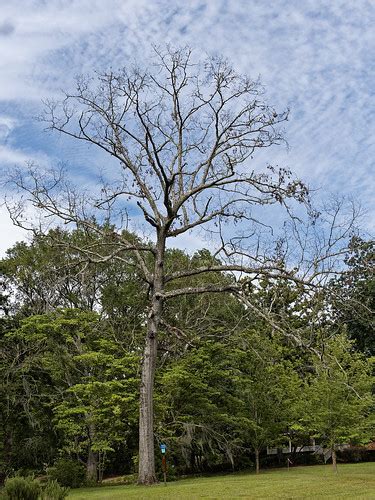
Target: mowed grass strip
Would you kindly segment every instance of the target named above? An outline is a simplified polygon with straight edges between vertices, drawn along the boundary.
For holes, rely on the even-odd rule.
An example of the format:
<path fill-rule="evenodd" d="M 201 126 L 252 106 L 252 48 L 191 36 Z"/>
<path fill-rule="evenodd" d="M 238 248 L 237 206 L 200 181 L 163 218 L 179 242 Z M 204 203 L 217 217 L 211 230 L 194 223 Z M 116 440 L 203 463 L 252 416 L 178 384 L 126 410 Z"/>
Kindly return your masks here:
<path fill-rule="evenodd" d="M 186 479 L 169 483 L 165 486 L 160 484 L 151 487 L 131 486 L 117 486 L 92 488 L 72 490 L 68 498 L 77 500 L 96 499 L 104 500 L 129 499 L 214 499 L 228 498 L 267 499 L 276 499 L 345 498 L 357 499 L 368 498 L 375 499 L 375 463 L 364 463 L 360 464 L 347 464 L 339 465 L 338 474 L 334 473 L 331 465 L 321 466 L 300 467 L 274 470 L 263 472 L 258 476 L 254 474 L 237 473 L 229 475 L 200 478 Z"/>

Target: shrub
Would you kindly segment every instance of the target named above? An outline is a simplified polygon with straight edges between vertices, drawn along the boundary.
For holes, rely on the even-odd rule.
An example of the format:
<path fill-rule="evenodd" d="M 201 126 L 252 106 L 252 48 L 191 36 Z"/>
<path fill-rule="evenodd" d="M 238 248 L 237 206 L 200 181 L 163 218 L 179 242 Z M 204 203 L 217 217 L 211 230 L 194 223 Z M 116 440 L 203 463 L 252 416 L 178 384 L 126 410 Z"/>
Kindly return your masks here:
<path fill-rule="evenodd" d="M 84 481 L 85 477 L 85 470 L 82 464 L 76 461 L 69 459 L 60 459 L 55 463 L 53 467 L 49 468 L 47 472 L 49 479 L 57 481 L 61 486 L 76 488 L 82 485 Z"/>
<path fill-rule="evenodd" d="M 48 481 L 46 485 L 41 492 L 40 499 L 43 500 L 63 500 L 67 497 L 69 490 L 69 488 L 64 487 L 60 486 L 58 482 L 55 480 L 50 480 L 52 481 Z"/>
<path fill-rule="evenodd" d="M 21 477 L 34 477 L 37 473 L 37 471 L 36 470 L 25 467 L 22 467 L 14 472 L 14 476 Z"/>
<path fill-rule="evenodd" d="M 8 500 L 38 500 L 39 495 L 40 491 L 40 486 L 38 482 L 31 476 L 27 477 L 20 477 L 16 476 L 6 480 L 4 489 L 5 493 L 5 498 Z"/>
<path fill-rule="evenodd" d="M 366 447 L 357 446 L 352 446 L 348 448 L 337 452 L 337 458 L 341 461 L 346 463 L 347 462 L 352 463 L 370 461 L 374 460 L 375 456 L 374 450 L 366 449 Z M 372 457 L 371 455 L 372 452 Z"/>

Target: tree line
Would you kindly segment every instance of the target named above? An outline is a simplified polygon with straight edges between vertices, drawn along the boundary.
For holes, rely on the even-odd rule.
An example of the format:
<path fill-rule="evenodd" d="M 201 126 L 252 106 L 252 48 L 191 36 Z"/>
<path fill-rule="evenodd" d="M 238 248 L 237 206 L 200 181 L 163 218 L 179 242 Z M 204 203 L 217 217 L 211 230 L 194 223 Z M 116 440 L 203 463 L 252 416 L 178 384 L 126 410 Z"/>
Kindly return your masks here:
<path fill-rule="evenodd" d="M 324 297 L 310 296 L 301 288 L 277 279 L 261 279 L 248 286 L 246 293 L 261 311 L 266 311 L 271 323 L 261 315 L 257 316 L 232 293 L 188 295 L 169 302 L 159 340 L 155 403 L 155 442 L 167 444 L 170 472 L 174 474 L 255 467 L 258 472 L 267 447 L 285 447 L 290 440 L 294 448 L 308 444 L 313 437 L 334 455 L 339 444 L 363 444 L 373 437 L 371 410 L 371 360 L 375 350 L 369 334 L 371 330 L 370 306 L 373 299 L 373 279 L 370 262 L 373 258 L 373 244 L 356 239 L 347 262 L 350 273 L 331 282 L 332 293 Z M 147 326 L 147 303 L 149 291 L 130 262 L 115 262 L 86 265 L 78 252 L 66 253 L 66 246 L 56 247 L 56 241 L 81 242 L 89 236 L 83 232 L 55 229 L 28 244 L 21 242 L 10 248 L 2 262 L 1 373 L 3 382 L 1 396 L 2 438 L 0 442 L 2 476 L 21 470 L 42 472 L 63 457 L 84 464 L 87 480 L 97 482 L 105 475 L 131 473 L 136 470 L 138 457 L 138 419 L 140 372 L 144 333 Z M 184 266 L 194 269 L 218 261 L 207 249 L 190 256 L 179 250 L 166 251 L 166 266 L 171 272 Z M 215 283 L 222 285 L 233 280 L 225 272 L 215 272 Z M 299 346 L 283 332 L 298 332 Z M 206 276 L 195 276 L 194 286 L 203 286 Z M 345 296 L 337 301 L 337 288 Z"/>

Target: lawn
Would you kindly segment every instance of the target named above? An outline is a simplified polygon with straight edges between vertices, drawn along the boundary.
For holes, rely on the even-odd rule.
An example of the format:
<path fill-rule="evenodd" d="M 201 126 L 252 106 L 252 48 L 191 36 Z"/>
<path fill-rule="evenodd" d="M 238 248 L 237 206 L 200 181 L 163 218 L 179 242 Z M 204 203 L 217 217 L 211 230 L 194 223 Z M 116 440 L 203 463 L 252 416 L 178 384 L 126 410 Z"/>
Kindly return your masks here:
<path fill-rule="evenodd" d="M 96 499 L 100 500 L 133 499 L 171 499 L 175 500 L 186 499 L 219 499 L 223 498 L 274 499 L 278 498 L 291 499 L 334 498 L 338 499 L 345 498 L 357 499 L 368 498 L 375 498 L 375 463 L 365 463 L 361 464 L 349 464 L 339 465 L 339 473 L 335 475 L 330 465 L 324 466 L 296 467 L 289 470 L 285 469 L 270 470 L 262 473 L 258 476 L 254 474 L 239 473 L 221 476 L 187 479 L 169 483 L 165 486 L 161 484 L 151 487 L 129 486 L 113 486 L 72 490 L 68 498 L 77 500 Z"/>

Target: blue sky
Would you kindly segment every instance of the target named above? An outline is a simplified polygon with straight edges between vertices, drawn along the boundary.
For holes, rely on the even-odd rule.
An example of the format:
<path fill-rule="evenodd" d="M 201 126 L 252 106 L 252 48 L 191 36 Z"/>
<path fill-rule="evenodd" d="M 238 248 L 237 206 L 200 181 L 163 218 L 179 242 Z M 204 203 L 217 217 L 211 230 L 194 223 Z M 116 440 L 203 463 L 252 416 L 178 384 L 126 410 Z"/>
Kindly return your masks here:
<path fill-rule="evenodd" d="M 375 1 L 371 0 L 292 0 L 205 0 L 56 0 L 20 1 L 0 0 L 0 170 L 32 160 L 44 165 L 53 165 L 62 159 L 70 165 L 71 175 L 75 177 L 79 165 L 80 176 L 89 181 L 102 159 L 88 147 L 45 133 L 34 117 L 40 112 L 43 98 L 58 96 L 60 89 L 71 89 L 76 75 L 110 67 L 121 67 L 135 57 L 141 64 L 153 44 L 191 45 L 197 52 L 219 53 L 229 58 L 237 69 L 255 78 L 259 76 L 266 89 L 269 102 L 281 110 L 290 106 L 291 116 L 286 128 L 289 149 L 281 147 L 258 160 L 289 167 L 325 197 L 330 193 L 342 193 L 358 199 L 367 213 L 364 223 L 369 233 L 375 229 L 374 106 Z M 0 252 L 22 237 L 21 231 L 13 229 L 4 209 L 0 208 Z"/>

